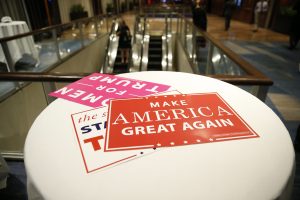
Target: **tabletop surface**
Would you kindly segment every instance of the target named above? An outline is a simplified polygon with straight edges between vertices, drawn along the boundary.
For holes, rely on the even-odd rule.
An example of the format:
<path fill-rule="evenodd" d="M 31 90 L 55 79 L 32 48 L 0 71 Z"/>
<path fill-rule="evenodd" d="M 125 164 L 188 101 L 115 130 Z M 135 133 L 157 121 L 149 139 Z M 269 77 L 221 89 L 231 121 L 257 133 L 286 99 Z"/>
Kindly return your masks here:
<path fill-rule="evenodd" d="M 45 199 L 104 199 L 108 200 L 125 199 L 179 199 L 202 199 L 231 200 L 235 199 L 264 200 L 277 198 L 284 189 L 293 171 L 294 159 L 294 151 L 288 131 L 273 111 L 257 98 L 246 92 L 232 85 L 208 77 L 178 72 L 138 72 L 119 75 L 125 77 L 171 85 L 183 94 L 196 93 L 206 93 L 217 92 L 260 137 L 256 138 L 238 140 L 164 148 L 144 156 L 107 169 L 87 174 L 85 170 L 71 120 L 71 114 L 90 109 L 89 107 L 61 99 L 58 99 L 49 105 L 37 118 L 29 131 L 26 141 L 24 150 L 26 171 L 28 177 Z"/>

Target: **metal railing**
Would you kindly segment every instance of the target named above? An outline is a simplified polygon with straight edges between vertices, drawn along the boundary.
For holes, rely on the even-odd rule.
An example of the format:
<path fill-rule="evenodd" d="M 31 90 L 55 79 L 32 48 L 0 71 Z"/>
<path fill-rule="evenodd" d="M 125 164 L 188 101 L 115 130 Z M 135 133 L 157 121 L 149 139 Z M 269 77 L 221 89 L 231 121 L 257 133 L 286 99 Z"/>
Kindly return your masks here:
<path fill-rule="evenodd" d="M 107 15 L 100 15 L 92 17 L 81 19 L 76 20 L 68 23 L 57 25 L 52 26 L 29 32 L 7 37 L 3 38 L 0 38 L 0 42 L 5 58 L 7 66 L 8 71 L 11 72 L 18 71 L 18 69 L 15 69 L 14 62 L 11 55 L 14 50 L 9 47 L 12 42 L 21 41 L 25 38 L 29 38 L 34 40 L 35 47 L 39 52 L 39 56 L 45 48 L 51 49 L 56 56 L 57 56 L 51 64 L 47 63 L 47 66 L 39 70 L 39 69 L 32 70 L 28 68 L 28 71 L 46 71 L 50 68 L 83 48 L 88 45 L 92 42 L 100 37 L 109 33 L 112 21 L 114 17 Z M 72 42 L 76 41 L 73 46 L 66 47 L 66 42 Z M 41 62 L 43 61 L 42 58 L 36 58 Z"/>
<path fill-rule="evenodd" d="M 238 86 L 256 96 L 263 101 L 265 100 L 268 89 L 273 83 L 270 79 L 259 71 L 253 66 L 238 55 L 228 48 L 221 42 L 206 32 L 202 31 L 193 24 L 192 19 L 186 16 L 186 11 L 190 8 L 180 8 L 183 14 L 178 13 L 174 13 L 172 8 L 159 13 L 155 8 L 147 8 L 143 10 L 143 15 L 155 18 L 165 19 L 166 23 L 169 22 L 169 29 L 172 29 L 171 33 L 176 37 L 176 47 L 177 55 L 174 55 L 173 65 L 176 65 L 178 71 L 182 71 L 212 77 Z M 178 57 L 182 58 L 182 54 L 178 54 L 180 48 L 184 54 L 187 61 L 181 64 Z"/>
<path fill-rule="evenodd" d="M 84 49 L 98 40 L 104 38 L 109 34 L 111 26 L 116 16 L 102 15 L 81 19 L 80 19 L 67 23 L 48 27 L 37 30 L 3 38 L 0 38 L 0 47 L 2 50 L 2 59 L 4 56 L 4 63 L 1 65 L 7 67 L 5 69 L 1 68 L 0 71 L 15 72 L 30 72 L 37 73 L 55 71 L 56 67 L 65 62 Z M 25 85 L 21 79 L 19 82 L 2 82 L 0 89 L 0 102 L 7 98 Z M 17 53 L 22 56 L 16 58 L 16 51 L 21 51 Z M 102 66 L 99 66 L 98 72 L 99 71 Z M 35 59 L 37 62 L 32 63 Z M 28 45 L 28 41 L 32 42 Z M 36 56 L 34 52 L 38 52 Z M 22 59 L 22 65 L 20 64 Z M 19 49 L 19 44 L 21 44 Z"/>

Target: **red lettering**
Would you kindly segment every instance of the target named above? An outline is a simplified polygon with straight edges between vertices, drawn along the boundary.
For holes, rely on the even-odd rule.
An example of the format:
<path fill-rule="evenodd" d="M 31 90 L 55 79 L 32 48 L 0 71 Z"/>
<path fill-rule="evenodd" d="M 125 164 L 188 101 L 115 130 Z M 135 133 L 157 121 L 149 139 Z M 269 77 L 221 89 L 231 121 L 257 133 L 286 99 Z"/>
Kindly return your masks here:
<path fill-rule="evenodd" d="M 99 144 L 99 140 L 103 139 L 103 136 L 98 136 L 96 137 L 95 137 L 87 139 L 84 140 L 84 143 L 88 143 L 91 142 L 94 150 L 96 151 L 101 149 L 100 142 Z"/>

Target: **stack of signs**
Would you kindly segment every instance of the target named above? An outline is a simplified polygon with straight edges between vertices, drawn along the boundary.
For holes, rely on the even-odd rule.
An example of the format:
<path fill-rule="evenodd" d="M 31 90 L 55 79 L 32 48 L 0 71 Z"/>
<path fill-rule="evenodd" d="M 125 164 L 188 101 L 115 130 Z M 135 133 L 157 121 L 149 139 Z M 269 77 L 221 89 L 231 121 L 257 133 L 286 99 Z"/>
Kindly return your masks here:
<path fill-rule="evenodd" d="M 106 151 L 105 146 L 105 140 L 107 127 L 108 107 L 106 106 L 72 114 L 71 116 L 77 139 L 86 170 L 88 173 L 104 168 L 116 165 L 129 160 L 138 158 L 154 151 L 156 149 L 150 148 L 146 149 L 128 150 L 114 152 L 110 152 Z M 165 92 L 164 94 L 173 94 L 176 92 Z M 123 106 L 122 110 L 127 110 Z"/>
<path fill-rule="evenodd" d="M 177 91 L 170 91 L 170 86 L 156 83 L 124 78 L 117 76 L 95 73 L 50 94 L 51 95 L 93 107 L 93 109 L 72 114 L 72 120 L 79 146 L 82 156 L 86 171 L 88 173 L 135 159 L 152 152 L 161 147 L 171 147 L 185 145 L 190 145 L 231 140 L 259 137 L 222 97 L 217 93 L 187 94 L 181 94 Z"/>

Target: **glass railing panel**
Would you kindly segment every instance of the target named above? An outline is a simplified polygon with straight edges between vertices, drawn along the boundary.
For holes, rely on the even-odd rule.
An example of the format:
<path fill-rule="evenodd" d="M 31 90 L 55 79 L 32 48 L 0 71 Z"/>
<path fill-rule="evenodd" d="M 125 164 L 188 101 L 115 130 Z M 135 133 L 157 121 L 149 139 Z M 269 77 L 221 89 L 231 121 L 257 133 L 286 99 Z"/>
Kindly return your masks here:
<path fill-rule="evenodd" d="M 204 37 L 203 33 L 190 22 L 186 20 L 182 20 L 178 23 L 179 27 L 179 38 L 193 68 L 193 72 L 208 75 L 246 75 L 246 72 L 217 47 L 213 45 L 213 43 L 209 41 Z"/>
<path fill-rule="evenodd" d="M 38 62 L 36 66 L 30 70 L 30 69 L 24 70 L 27 71 L 34 71 L 41 72 L 46 70 L 50 67 L 52 66 L 60 60 L 60 57 L 58 49 L 58 43 L 59 35 L 60 37 L 63 33 L 63 29 L 57 30 L 59 29 L 54 29 L 49 31 L 33 35 L 36 49 L 37 49 L 38 53 Z"/>
<path fill-rule="evenodd" d="M 14 158 L 18 158 L 23 156 L 23 151 L 24 147 L 25 139 L 29 130 L 35 119 L 47 106 L 52 101 L 56 99 L 48 95 L 50 93 L 70 83 L 64 82 L 0 82 L 0 90 L 4 89 L 3 85 L 18 85 L 18 90 L 15 90 L 11 87 L 5 87 L 14 90 L 12 95 L 9 96 L 9 98 L 4 98 L 0 99 L 0 113 L 3 113 L 0 116 L 0 152 L 4 155 Z M 32 100 L 34 97 L 34 101 Z"/>
<path fill-rule="evenodd" d="M 13 95 L 8 98 L 1 100 L 0 105 L 0 113 L 3 113 L 0 116 L 0 151 L 4 154 L 10 154 L 23 155 L 23 149 L 26 136 L 34 120 L 42 110 L 46 108 L 47 104 L 46 95 L 44 91 L 42 83 L 24 83 L 25 87 L 21 87 L 19 90 L 15 91 Z M 9 82 L 14 85 L 20 84 L 17 82 Z M 3 82 L 1 82 L 1 86 L 3 86 Z M 34 98 L 34 101 L 31 99 Z"/>
<path fill-rule="evenodd" d="M 182 18 L 180 18 L 178 25 L 179 26 L 178 31 L 179 29 L 179 37 L 180 41 L 184 48 L 185 44 L 185 27 L 184 29 L 186 21 Z"/>
<path fill-rule="evenodd" d="M 8 66 L 7 61 L 6 59 L 3 51 L 1 45 L 0 46 L 0 72 L 9 72 L 10 70 Z"/>
<path fill-rule="evenodd" d="M 104 24 L 106 25 L 106 29 L 107 33 L 110 33 L 111 29 L 111 28 L 116 21 L 117 20 L 111 17 L 110 17 L 105 19 L 105 23 Z"/>
<path fill-rule="evenodd" d="M 209 62 L 211 65 L 212 66 L 208 66 L 212 68 L 211 70 L 207 70 L 208 74 L 215 74 L 232 75 L 236 75 L 240 76 L 242 75 L 246 75 L 246 72 L 234 62 L 225 54 L 218 48 L 217 47 L 213 47 L 212 54 Z"/>
<path fill-rule="evenodd" d="M 214 76 L 218 75 L 215 77 L 236 85 L 256 96 L 263 101 L 265 100 L 269 85 L 272 85 L 272 81 L 266 77 L 245 61 L 241 59 L 233 52 L 224 46 L 218 41 L 207 33 L 202 31 L 194 26 L 191 20 L 181 16 L 177 24 L 177 40 L 179 40 L 188 61 L 188 71 L 192 71 L 192 73 Z"/>
<path fill-rule="evenodd" d="M 96 18 L 97 31 L 99 36 L 104 35 L 102 34 L 106 34 L 108 33 L 107 26 L 107 18 L 99 17 Z"/>
<path fill-rule="evenodd" d="M 196 65 L 197 69 L 196 71 L 200 73 L 201 74 L 206 74 L 206 68 L 209 64 L 208 56 L 209 54 L 209 43 L 205 38 L 200 30 L 195 27 L 195 30 L 193 36 L 194 55 L 194 59 L 192 61 L 195 67 Z"/>
<path fill-rule="evenodd" d="M 136 31 L 134 37 L 134 42 L 132 48 L 132 66 L 130 69 L 130 71 L 138 71 L 140 70 L 142 51 L 144 43 L 144 34 L 145 22 L 145 18 L 143 17 L 139 17 L 136 25 Z"/>
<path fill-rule="evenodd" d="M 17 86 L 15 82 L 0 82 L 0 102 L 2 101 L 11 95 L 17 88 Z"/>
<path fill-rule="evenodd" d="M 86 46 L 88 45 L 97 39 L 96 24 L 97 23 L 93 20 L 89 21 L 84 21 L 80 23 L 79 24 L 81 36 L 81 39 L 84 46 Z"/>
<path fill-rule="evenodd" d="M 67 25 L 62 27 L 63 31 L 64 30 L 60 36 L 60 37 L 57 38 L 58 42 L 59 54 L 61 58 L 64 58 L 73 53 L 77 51 L 83 47 L 83 41 L 81 37 L 82 36 L 81 23 L 77 23 L 72 23 L 72 25 Z"/>
<path fill-rule="evenodd" d="M 139 19 L 137 23 L 137 33 L 142 35 L 144 31 L 145 27 L 145 23 L 146 21 L 145 17 L 139 17 Z"/>
<path fill-rule="evenodd" d="M 187 52 L 189 58 L 192 59 L 194 58 L 194 52 L 195 54 L 194 50 L 193 37 L 193 26 L 189 23 L 185 23 L 185 41 L 184 46 Z"/>
<path fill-rule="evenodd" d="M 268 86 L 260 85 L 236 85 L 240 88 L 250 93 L 263 101 L 265 101 L 265 100 L 267 96 L 268 88 Z"/>
<path fill-rule="evenodd" d="M 254 86 L 246 85 L 239 85 L 238 87 L 250 93 L 254 93 L 254 89 L 255 87 Z"/>
<path fill-rule="evenodd" d="M 148 30 L 150 35 L 163 35 L 165 30 L 165 18 L 153 18 L 149 15 L 148 14 L 147 23 L 147 30 Z"/>

